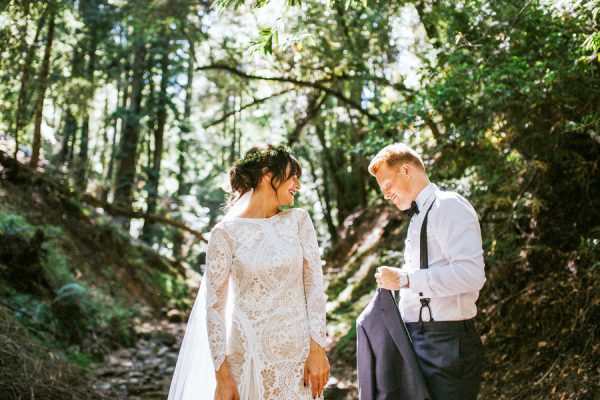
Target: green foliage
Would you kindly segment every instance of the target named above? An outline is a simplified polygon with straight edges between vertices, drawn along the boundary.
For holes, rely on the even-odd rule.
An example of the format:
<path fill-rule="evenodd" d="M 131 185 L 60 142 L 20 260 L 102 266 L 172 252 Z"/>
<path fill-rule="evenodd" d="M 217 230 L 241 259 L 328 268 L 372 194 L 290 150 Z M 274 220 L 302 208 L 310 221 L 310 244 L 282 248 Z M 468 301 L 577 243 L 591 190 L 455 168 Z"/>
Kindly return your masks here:
<path fill-rule="evenodd" d="M 67 350 L 67 355 L 68 359 L 84 369 L 85 370 L 89 369 L 89 368 L 93 362 L 97 362 L 98 360 L 93 358 L 90 354 L 81 352 L 79 346 L 70 346 Z"/>
<path fill-rule="evenodd" d="M 597 30 L 598 25 L 596 23 L 596 32 L 591 33 L 587 36 L 582 44 L 583 51 L 591 52 L 596 53 L 595 56 L 597 57 L 592 56 L 590 61 L 594 61 L 600 62 L 600 43 L 600 31 Z M 592 19 L 597 22 L 599 18 L 600 14 L 600 1 L 596 0 L 590 2 L 589 7 L 591 10 Z"/>
<path fill-rule="evenodd" d="M 44 251 L 44 255 L 41 259 L 42 272 L 52 287 L 56 289 L 68 282 L 74 279 L 69 261 L 60 248 L 61 242 L 65 240 L 65 235 L 63 231 L 60 227 L 50 225 L 46 225 L 38 228 L 44 235 L 44 241 L 41 246 Z M 20 235 L 28 239 L 33 238 L 37 228 L 30 224 L 24 216 L 16 214 L 6 213 L 0 210 L 0 232 L 12 235 Z"/>
<path fill-rule="evenodd" d="M 215 4 L 219 7 L 224 9 L 228 8 L 232 8 L 236 11 L 240 9 L 246 2 L 246 0 L 217 0 Z M 253 8 L 259 8 L 264 6 L 269 3 L 269 0 L 254 0 L 250 2 Z M 302 3 L 302 0 L 286 0 L 286 5 L 289 7 L 293 7 L 298 5 Z"/>
<path fill-rule="evenodd" d="M 250 42 L 250 50 L 254 52 L 262 52 L 266 55 L 272 55 L 273 51 L 273 46 L 276 46 L 278 41 L 278 32 L 270 28 L 262 28 L 259 32 L 259 36 L 255 39 Z"/>
<path fill-rule="evenodd" d="M 96 352 L 96 342 L 91 340 L 90 334 L 94 334 L 98 340 L 102 340 L 113 346 L 130 346 L 134 344 L 135 336 L 131 320 L 134 316 L 139 315 L 139 311 L 124 304 L 119 300 L 105 294 L 97 289 L 89 290 L 80 282 L 72 282 L 61 287 L 52 301 L 48 303 L 29 295 L 14 293 L 7 299 L 14 308 L 20 310 L 15 316 L 23 325 L 42 332 L 50 332 L 56 340 L 55 346 L 67 349 L 73 357 L 89 358 L 90 352 Z"/>
<path fill-rule="evenodd" d="M 90 333 L 115 345 L 131 345 L 135 341 L 131 318 L 139 314 L 139 310 L 123 304 L 122 300 L 106 294 L 99 288 L 88 289 L 87 285 L 75 279 L 71 264 L 63 249 L 64 243 L 68 240 L 63 230 L 56 226 L 47 225 L 41 227 L 45 240 L 42 245 L 46 255 L 41 259 L 41 272 L 54 292 L 53 298 L 47 300 L 28 293 L 18 293 L 5 284 L 0 286 L 4 288 L 9 304 L 18 311 L 15 317 L 25 326 L 51 333 L 57 341 L 56 346 L 75 344 L 80 350 L 71 353 L 74 359 L 84 360 L 90 356 L 83 354 L 93 350 L 96 342 L 91 342 Z M 9 234 L 18 234 L 30 238 L 35 234 L 36 228 L 20 215 L 0 212 L 0 233 Z M 179 286 L 177 290 L 182 290 Z"/>
<path fill-rule="evenodd" d="M 169 299 L 173 307 L 183 310 L 189 309 L 193 301 L 189 296 L 188 284 L 184 278 L 180 276 L 173 276 L 172 274 L 155 271 L 146 277 L 147 279 L 152 282 L 163 298 Z"/>
<path fill-rule="evenodd" d="M 7 294 L 11 305 L 17 310 L 14 315 L 16 319 L 26 326 L 38 327 L 41 325 L 48 327 L 52 333 L 56 328 L 54 317 L 48 304 L 28 294 L 17 294 L 10 290 Z"/>
<path fill-rule="evenodd" d="M 20 234 L 28 236 L 32 236 L 34 229 L 27 221 L 23 216 L 14 214 L 7 213 L 1 210 L 0 211 L 0 229 L 3 233 L 10 234 Z"/>

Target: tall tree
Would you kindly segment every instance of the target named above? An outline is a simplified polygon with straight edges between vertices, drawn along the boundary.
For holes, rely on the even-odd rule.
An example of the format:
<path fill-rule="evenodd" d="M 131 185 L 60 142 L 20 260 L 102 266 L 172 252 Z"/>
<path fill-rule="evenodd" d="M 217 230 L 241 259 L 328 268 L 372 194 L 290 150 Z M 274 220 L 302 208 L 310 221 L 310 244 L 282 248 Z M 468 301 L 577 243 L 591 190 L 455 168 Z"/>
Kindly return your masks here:
<path fill-rule="evenodd" d="M 161 171 L 161 165 L 164 148 L 164 135 L 167 118 L 167 113 L 168 95 L 167 90 L 170 77 L 169 66 L 170 45 L 166 27 L 163 27 L 158 47 L 160 56 L 159 66 L 160 68 L 160 82 L 156 113 L 156 121 L 153 132 L 154 142 L 154 147 L 152 157 L 152 165 L 149 171 L 147 185 L 146 185 L 148 194 L 147 203 L 147 214 L 153 214 L 156 212 L 159 190 L 159 183 Z M 152 242 L 155 235 L 153 231 L 156 226 L 151 222 L 146 220 L 143 227 L 142 238 L 148 243 Z"/>
<path fill-rule="evenodd" d="M 186 157 L 188 150 L 189 133 L 191 132 L 191 124 L 190 120 L 191 114 L 192 92 L 194 77 L 194 54 L 195 50 L 194 41 L 188 37 L 187 63 L 184 108 L 183 119 L 180 123 L 179 128 L 179 135 L 177 145 L 177 162 L 178 170 L 176 175 L 177 185 L 176 197 L 175 199 L 177 206 L 177 213 L 176 220 L 182 220 L 183 203 L 182 199 L 189 194 L 189 185 L 186 180 L 187 167 L 186 164 Z M 176 260 L 182 260 L 184 256 L 183 251 L 183 246 L 184 236 L 182 230 L 176 230 L 173 235 L 173 254 Z"/>
<path fill-rule="evenodd" d="M 76 115 L 78 114 L 77 107 L 79 103 L 76 99 L 78 99 L 78 92 L 79 80 L 83 74 L 84 62 L 84 58 L 80 46 L 76 45 L 72 50 L 70 83 L 68 86 L 71 93 L 64 109 L 65 117 L 62 140 L 60 149 L 57 155 L 58 162 L 62 164 L 72 159 L 77 132 L 78 127 L 78 123 Z M 78 37 L 80 33 L 80 28 L 75 29 L 75 36 Z"/>
<path fill-rule="evenodd" d="M 21 130 L 27 117 L 27 103 L 28 95 L 31 83 L 31 78 L 30 78 L 33 62 L 42 30 L 43 30 L 47 16 L 49 6 L 47 6 L 38 20 L 36 32 L 32 43 L 28 46 L 24 62 L 22 66 L 21 72 L 19 92 L 17 102 L 17 108 L 15 114 L 14 132 L 15 142 L 15 158 L 19 149 L 19 141 Z M 24 34 L 23 40 L 25 40 L 25 36 Z"/>
<path fill-rule="evenodd" d="M 84 192 L 87 186 L 87 179 L 89 138 L 89 105 L 84 106 L 81 128 L 80 146 L 75 174 L 75 184 L 78 189 Z M 94 93 L 94 74 L 96 66 L 97 50 L 97 32 L 92 33 L 89 41 L 88 58 L 88 64 L 86 70 L 86 77 L 89 88 L 86 96 L 89 102 L 93 99 Z"/>
<path fill-rule="evenodd" d="M 106 0 L 87 0 L 79 2 L 79 10 L 85 26 L 85 32 L 84 39 L 87 64 L 85 68 L 84 75 L 85 81 L 84 100 L 82 106 L 81 133 L 79 150 L 74 174 L 76 187 L 81 191 L 85 191 L 87 184 L 87 178 L 89 166 L 90 116 L 91 103 L 93 102 L 97 85 L 95 74 L 97 70 L 98 58 L 98 49 L 110 34 L 110 30 L 115 26 L 114 19 L 116 13 L 113 5 L 108 4 Z"/>
<path fill-rule="evenodd" d="M 30 161 L 30 165 L 36 168 L 39 161 L 41 141 L 41 127 L 43 108 L 48 81 L 50 66 L 50 61 L 54 36 L 56 12 L 57 14 L 56 5 L 54 2 L 50 2 L 48 6 L 50 9 L 49 21 L 45 45 L 44 55 L 39 76 L 40 83 L 38 88 L 35 109 L 35 114 L 33 139 L 32 154 Z"/>
<path fill-rule="evenodd" d="M 128 104 L 130 84 L 130 56 L 126 54 L 122 72 L 119 68 L 117 75 L 116 109 L 113 113 L 113 135 L 109 153 L 109 159 L 105 177 L 105 183 L 102 195 L 103 200 L 107 200 L 111 189 L 114 189 L 115 183 L 114 171 L 115 163 L 118 151 L 118 139 L 123 130 L 124 122 L 124 113 L 127 108 Z M 120 32 L 121 36 L 123 36 L 123 32 Z"/>
<path fill-rule="evenodd" d="M 141 107 L 144 85 L 144 77 L 146 64 L 145 60 L 146 56 L 146 44 L 142 30 L 135 33 L 134 45 L 134 59 L 132 71 L 130 104 L 129 109 L 125 118 L 124 128 L 120 140 L 119 150 L 116 157 L 117 161 L 115 194 L 113 202 L 118 206 L 126 210 L 131 209 L 133 185 L 135 180 L 138 154 L 137 152 L 140 130 Z M 127 221 L 125 225 L 130 225 Z"/>

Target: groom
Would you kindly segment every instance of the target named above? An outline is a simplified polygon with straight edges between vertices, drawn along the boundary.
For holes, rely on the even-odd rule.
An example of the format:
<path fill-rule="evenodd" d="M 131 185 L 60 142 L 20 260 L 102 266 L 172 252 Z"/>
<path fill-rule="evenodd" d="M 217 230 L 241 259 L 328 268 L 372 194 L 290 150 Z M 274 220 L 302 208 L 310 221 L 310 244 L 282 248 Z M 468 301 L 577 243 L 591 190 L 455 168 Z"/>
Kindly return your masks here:
<path fill-rule="evenodd" d="M 455 192 L 442 191 L 429 180 L 420 156 L 411 148 L 402 144 L 393 144 L 384 148 L 374 157 L 369 166 L 369 171 L 375 178 L 385 197 L 410 218 L 404 253 L 404 265 L 399 268 L 385 266 L 379 267 L 375 276 L 379 289 L 400 290 L 399 310 L 410 335 L 414 349 L 428 389 L 433 400 L 467 400 L 476 399 L 481 379 L 483 357 L 481 340 L 474 327 L 473 319 L 477 312 L 475 303 L 485 280 L 481 233 L 476 212 L 467 200 Z"/>

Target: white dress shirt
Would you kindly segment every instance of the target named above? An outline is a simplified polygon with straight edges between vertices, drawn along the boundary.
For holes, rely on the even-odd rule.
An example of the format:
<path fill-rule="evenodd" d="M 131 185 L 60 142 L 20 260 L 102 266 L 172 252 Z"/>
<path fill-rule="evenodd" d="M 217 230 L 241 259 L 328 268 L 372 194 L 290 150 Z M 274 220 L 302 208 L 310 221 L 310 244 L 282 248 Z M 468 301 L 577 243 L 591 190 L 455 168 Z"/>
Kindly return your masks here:
<path fill-rule="evenodd" d="M 485 276 L 481 234 L 477 214 L 469 202 L 462 196 L 454 192 L 441 191 L 435 184 L 431 183 L 420 192 L 415 201 L 420 212 L 411 218 L 405 245 L 403 272 L 408 273 L 410 288 L 400 290 L 399 309 L 405 322 L 415 322 L 419 321 L 420 298 L 430 298 L 430 306 L 434 321 L 453 321 L 470 319 L 477 314 L 476 302 L 479 292 L 486 280 Z M 429 269 L 420 270 L 420 231 L 426 212 L 433 201 L 434 205 L 428 215 L 427 234 Z M 423 311 L 423 321 L 430 321 L 426 307 Z"/>

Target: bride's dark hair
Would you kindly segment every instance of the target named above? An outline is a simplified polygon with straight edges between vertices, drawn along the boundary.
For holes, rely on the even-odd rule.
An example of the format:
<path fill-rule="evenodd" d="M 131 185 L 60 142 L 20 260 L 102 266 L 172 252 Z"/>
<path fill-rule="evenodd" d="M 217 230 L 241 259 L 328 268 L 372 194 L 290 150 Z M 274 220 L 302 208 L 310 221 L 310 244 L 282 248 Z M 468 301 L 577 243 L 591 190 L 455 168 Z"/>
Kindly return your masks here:
<path fill-rule="evenodd" d="M 228 203 L 230 205 L 242 195 L 248 191 L 257 187 L 263 175 L 268 172 L 272 173 L 271 185 L 276 192 L 279 185 L 294 175 L 301 177 L 302 169 L 299 162 L 293 153 L 290 147 L 283 145 L 276 146 L 268 144 L 253 147 L 247 152 L 243 158 L 236 161 L 229 171 L 230 181 L 232 192 Z M 290 165 L 289 172 L 286 170 Z"/>

